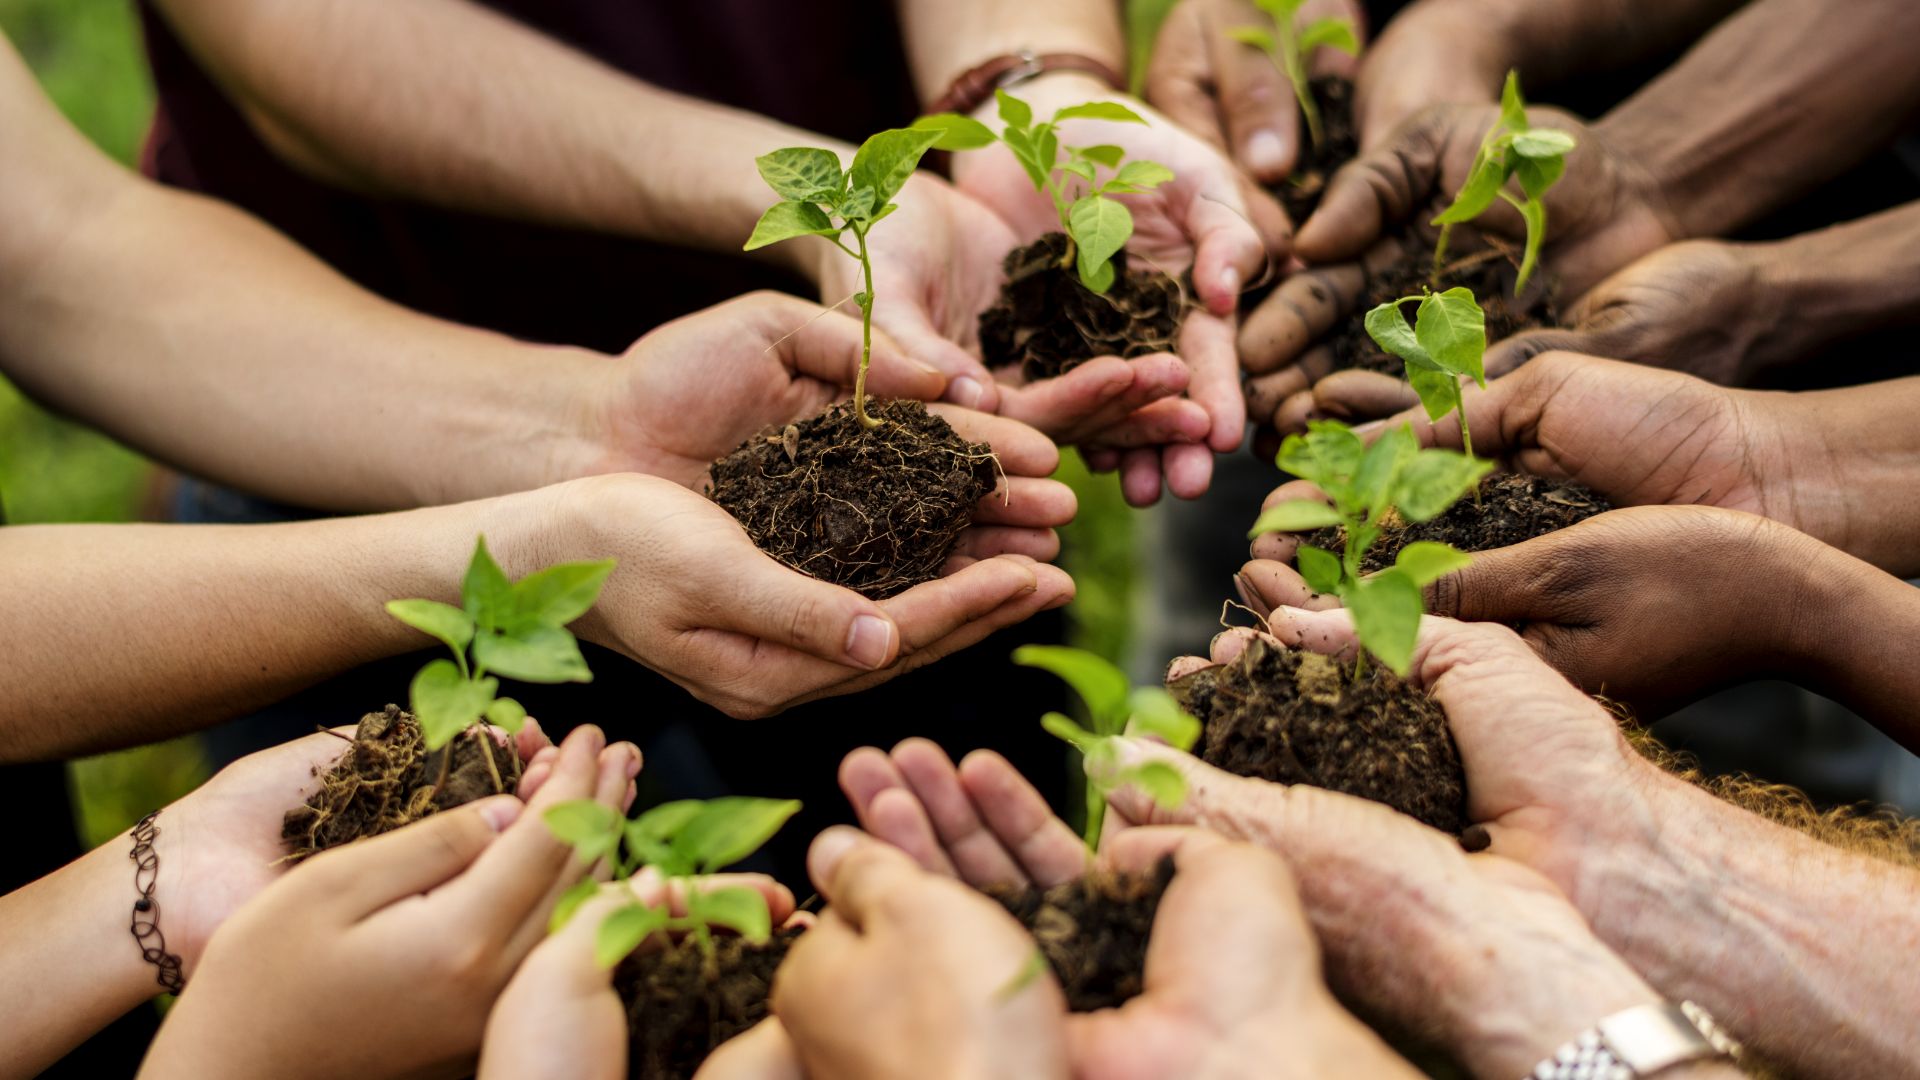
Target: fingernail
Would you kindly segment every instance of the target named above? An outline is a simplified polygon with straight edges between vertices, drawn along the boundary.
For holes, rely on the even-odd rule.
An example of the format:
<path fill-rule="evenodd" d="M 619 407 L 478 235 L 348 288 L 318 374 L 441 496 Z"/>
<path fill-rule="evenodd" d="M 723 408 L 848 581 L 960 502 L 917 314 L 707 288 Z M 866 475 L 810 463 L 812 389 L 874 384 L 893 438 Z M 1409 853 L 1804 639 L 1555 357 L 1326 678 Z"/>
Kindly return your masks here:
<path fill-rule="evenodd" d="M 1111 739 L 1111 745 L 1119 765 L 1123 767 L 1143 763 L 1149 755 L 1137 736 L 1128 735 Z"/>
<path fill-rule="evenodd" d="M 1221 272 L 1221 287 L 1223 292 L 1232 297 L 1237 297 L 1240 291 L 1242 282 L 1240 274 L 1236 268 L 1228 267 Z"/>
<path fill-rule="evenodd" d="M 969 376 L 961 376 L 954 379 L 949 383 L 947 396 L 953 402 L 967 408 L 977 408 L 985 393 L 984 389 L 978 381 Z"/>
<path fill-rule="evenodd" d="M 881 667 L 886 661 L 892 642 L 893 627 L 888 621 L 876 616 L 862 614 L 852 622 L 846 644 L 846 654 L 854 664 L 872 670 Z"/>
<path fill-rule="evenodd" d="M 636 778 L 642 768 L 642 756 L 638 747 L 630 743 L 625 743 L 627 754 L 626 775 L 629 780 Z"/>
<path fill-rule="evenodd" d="M 1285 153 L 1285 144 L 1278 134 L 1271 130 L 1262 130 L 1253 134 L 1246 142 L 1244 153 L 1245 164 L 1254 172 L 1264 174 L 1276 174 L 1284 167 Z"/>
<path fill-rule="evenodd" d="M 863 834 L 849 826 L 834 826 L 820 833 L 811 846 L 808 857 L 809 869 L 818 872 L 821 878 L 830 878 L 832 870 L 845 855 L 860 841 Z"/>
<path fill-rule="evenodd" d="M 483 821 L 496 832 L 502 832 L 520 816 L 523 805 L 518 799 L 503 796 L 485 801 L 481 806 L 480 815 Z"/>

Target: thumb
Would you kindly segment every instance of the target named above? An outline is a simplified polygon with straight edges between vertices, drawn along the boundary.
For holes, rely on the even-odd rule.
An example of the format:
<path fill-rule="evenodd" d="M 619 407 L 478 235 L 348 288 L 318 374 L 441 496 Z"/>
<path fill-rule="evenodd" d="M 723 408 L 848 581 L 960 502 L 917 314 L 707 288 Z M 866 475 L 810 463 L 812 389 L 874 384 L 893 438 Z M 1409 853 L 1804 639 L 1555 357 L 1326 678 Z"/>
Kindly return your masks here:
<path fill-rule="evenodd" d="M 1131 769 L 1151 763 L 1166 764 L 1182 777 L 1186 795 L 1174 806 L 1162 806 L 1138 785 L 1122 783 L 1108 792 L 1108 804 L 1132 825 L 1200 825 L 1233 839 L 1246 839 L 1239 822 L 1249 819 L 1240 812 L 1249 805 L 1247 800 L 1258 793 L 1260 782 L 1247 780 L 1211 766 L 1190 754 L 1151 740 L 1129 736 L 1113 738 L 1118 769 Z"/>
<path fill-rule="evenodd" d="M 397 901 L 433 889 L 465 871 L 521 813 L 524 804 L 512 796 L 502 795 L 479 800 L 429 817 L 387 834 L 363 840 L 316 856 L 292 874 L 304 881 L 309 896 L 334 898 L 355 921 Z"/>
<path fill-rule="evenodd" d="M 1298 230 L 1293 250 L 1308 264 L 1342 263 L 1356 259 L 1381 236 L 1389 225 L 1406 220 L 1428 200 L 1439 180 L 1440 126 L 1444 112 L 1430 111 L 1403 125 L 1380 146 L 1368 151 L 1341 168 L 1330 181 L 1317 210 Z"/>
<path fill-rule="evenodd" d="M 1312 386 L 1316 411 L 1351 424 L 1391 416 L 1420 406 L 1420 399 L 1406 381 L 1384 373 L 1359 369 L 1349 369 L 1329 375 Z"/>
<path fill-rule="evenodd" d="M 860 320 L 839 311 L 826 311 L 801 323 L 798 328 L 774 342 L 783 364 L 790 370 L 838 387 L 851 388 L 857 379 L 863 348 L 863 328 Z M 917 358 L 883 333 L 873 337 L 868 379 L 868 391 L 879 397 L 936 400 L 947 387 L 946 375 L 930 363 Z"/>
<path fill-rule="evenodd" d="M 729 602 L 715 604 L 715 626 L 796 650 L 819 659 L 864 670 L 876 670 L 891 664 L 898 654 L 901 636 L 891 616 L 877 603 L 847 588 L 820 581 L 785 565 L 756 549 L 731 563 L 725 587 L 731 594 Z"/>
<path fill-rule="evenodd" d="M 1550 328 L 1524 332 L 1504 339 L 1490 346 L 1484 357 L 1485 374 L 1490 378 L 1508 374 L 1538 356 L 1551 351 L 1564 351 L 1604 357 L 1635 358 L 1622 355 L 1616 342 L 1608 335 L 1587 330 Z"/>
<path fill-rule="evenodd" d="M 710 1054 L 696 1072 L 694 1080 L 804 1080 L 804 1073 L 796 1047 L 777 1017 L 767 1017 L 746 1032 L 728 1040 Z"/>
<path fill-rule="evenodd" d="M 1228 316 L 1236 310 L 1244 287 L 1264 274 L 1267 263 L 1266 245 L 1240 198 L 1237 179 L 1217 189 L 1211 185 L 1195 193 L 1187 210 L 1186 228 L 1194 243 L 1195 256 L 1191 278 L 1205 308 L 1217 316 Z M 1222 160 L 1218 166 L 1224 172 L 1233 168 Z"/>
<path fill-rule="evenodd" d="M 914 302 L 899 302 L 895 300 L 877 309 L 876 323 L 916 365 L 928 365 L 946 379 L 943 400 L 984 412 L 997 412 L 999 403 L 997 383 L 979 358 L 938 331 L 924 305 Z M 876 392 L 890 396 L 913 396 L 925 400 L 937 400 L 933 395 L 892 394 L 871 383 Z M 878 344 L 876 340 L 876 366 L 878 361 Z"/>
<path fill-rule="evenodd" d="M 1262 50 L 1229 38 L 1226 27 L 1207 27 L 1212 40 L 1218 101 L 1235 158 L 1257 179 L 1265 183 L 1278 182 L 1294 169 L 1299 149 L 1299 116 L 1293 93 L 1270 58 Z"/>
<path fill-rule="evenodd" d="M 1531 621 L 1545 614 L 1540 606 L 1542 582 L 1549 578 L 1546 573 L 1558 556 L 1552 535 L 1506 547 L 1472 553 L 1468 565 L 1429 584 L 1426 588 L 1428 614 L 1466 622 L 1518 623 Z"/>

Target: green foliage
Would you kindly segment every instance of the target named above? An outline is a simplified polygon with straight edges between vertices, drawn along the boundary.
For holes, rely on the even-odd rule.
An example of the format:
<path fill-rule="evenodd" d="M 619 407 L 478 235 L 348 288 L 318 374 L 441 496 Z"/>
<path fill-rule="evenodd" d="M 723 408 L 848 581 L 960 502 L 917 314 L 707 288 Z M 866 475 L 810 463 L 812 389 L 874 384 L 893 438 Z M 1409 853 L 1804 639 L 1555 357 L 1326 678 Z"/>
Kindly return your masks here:
<path fill-rule="evenodd" d="M 385 609 L 400 621 L 447 644 L 454 659 L 436 659 L 421 669 L 411 684 L 410 703 L 430 750 L 442 747 L 483 718 L 509 732 L 517 732 L 525 720 L 526 710 L 514 699 L 497 697 L 498 680 L 487 671 L 531 683 L 588 682 L 593 679 L 575 640 L 564 627 L 590 609 L 614 565 L 614 560 L 567 563 L 540 570 L 515 583 L 508 581 L 480 538 L 463 582 L 461 607 L 424 599 L 390 600 Z"/>
<path fill-rule="evenodd" d="M 1361 559 L 1380 535 L 1391 514 L 1414 523 L 1433 519 L 1479 483 L 1493 465 L 1458 452 L 1420 448 L 1409 426 L 1387 430 L 1368 448 L 1348 427 L 1333 421 L 1312 421 L 1307 436 L 1290 435 L 1276 458 L 1279 468 L 1316 484 L 1330 501 L 1290 500 L 1264 512 L 1249 533 L 1250 538 L 1273 531 L 1296 531 L 1336 524 L 1344 530 L 1345 548 L 1339 555 L 1302 543 L 1295 558 L 1303 579 L 1316 592 L 1338 596 L 1351 613 L 1361 646 L 1402 677 L 1408 673 L 1423 606 L 1422 587 L 1466 565 L 1469 557 L 1446 545 L 1422 541 L 1403 547 L 1393 566 L 1364 578 L 1360 573 Z"/>
<path fill-rule="evenodd" d="M 1360 45 L 1355 28 L 1349 20 L 1330 17 L 1319 19 L 1296 31 L 1296 15 L 1307 0 L 1256 0 L 1257 5 L 1271 17 L 1272 27 L 1235 27 L 1226 31 L 1233 39 L 1265 51 L 1290 82 L 1305 119 L 1312 145 L 1319 147 L 1325 138 L 1323 122 L 1311 90 L 1307 61 L 1316 48 L 1327 47 L 1352 55 L 1359 55 Z"/>
<path fill-rule="evenodd" d="M 1436 282 L 1444 263 L 1452 225 L 1474 220 L 1498 198 L 1517 208 L 1527 226 L 1524 254 L 1516 282 L 1516 295 L 1524 288 L 1536 267 L 1548 224 L 1543 197 L 1565 172 L 1565 156 L 1577 146 L 1571 135 L 1555 129 L 1533 128 L 1528 121 L 1516 71 L 1509 71 L 1503 91 L 1500 118 L 1483 137 L 1467 179 L 1451 204 L 1431 221 L 1441 229 L 1434 260 Z M 1506 187 L 1508 180 L 1518 177 L 1524 197 L 1515 197 Z"/>
<path fill-rule="evenodd" d="M 1405 363 L 1408 380 L 1420 398 L 1429 418 L 1436 421 L 1451 411 L 1458 410 L 1465 452 L 1472 455 L 1472 445 L 1459 378 L 1470 378 L 1483 388 L 1486 383 L 1483 362 L 1487 344 L 1484 314 L 1469 289 L 1458 287 L 1439 293 L 1428 292 L 1418 297 L 1407 297 L 1378 305 L 1365 316 L 1365 328 L 1376 344 Z M 1413 325 L 1409 326 L 1401 307 L 1412 302 L 1418 304 Z"/>
<path fill-rule="evenodd" d="M 770 913 L 763 894 L 747 887 L 710 888 L 704 879 L 748 857 L 768 841 L 800 808 L 798 801 L 730 797 L 711 800 L 681 800 L 661 804 L 629 821 L 596 800 L 579 800 L 557 804 L 543 815 L 550 832 L 588 862 L 608 859 L 615 883 L 607 887 L 623 899 L 596 930 L 596 957 L 601 965 L 610 968 L 657 931 L 691 931 L 711 959 L 711 929 L 724 927 L 755 943 L 767 940 L 772 930 Z M 675 916 L 667 899 L 651 905 L 636 900 L 626 881 L 644 865 L 659 873 L 669 895 L 680 894 L 686 914 Z M 591 877 L 564 893 L 551 916 L 550 929 L 558 931 L 603 887 Z"/>
<path fill-rule="evenodd" d="M 1131 213 L 1111 195 L 1145 193 L 1173 179 L 1172 170 L 1150 161 L 1123 162 L 1124 150 L 1116 145 L 1064 146 L 1058 140 L 1057 124 L 1074 118 L 1145 124 L 1145 118 L 1116 102 L 1092 102 L 1064 107 L 1046 121 L 1036 123 L 1030 105 L 997 89 L 998 114 L 1005 127 L 998 137 L 985 123 L 957 114 L 938 114 L 917 119 L 912 128 L 936 135 L 935 148 L 951 151 L 977 149 L 999 141 L 1008 147 L 1036 189 L 1052 199 L 1062 229 L 1071 240 L 1067 264 L 1074 265 L 1082 283 L 1094 293 L 1105 293 L 1113 284 L 1116 273 L 1111 260 L 1130 240 L 1134 227 Z M 1112 173 L 1105 181 L 1099 179 L 1102 168 Z"/>
<path fill-rule="evenodd" d="M 1126 35 L 1128 43 L 1128 93 L 1135 98 L 1145 97 L 1145 77 L 1156 39 L 1167 17 L 1177 5 L 1178 0 L 1125 0 Z"/>
<path fill-rule="evenodd" d="M 1049 711 L 1042 719 L 1042 728 L 1080 751 L 1087 780 L 1087 820 L 1083 834 L 1090 849 L 1097 847 L 1108 791 L 1130 784 L 1140 788 L 1161 806 L 1175 807 L 1185 798 L 1185 783 L 1179 772 L 1161 761 L 1126 767 L 1119 765 L 1113 739 L 1129 732 L 1154 736 L 1181 750 L 1190 749 L 1200 736 L 1200 722 L 1185 712 L 1165 689 L 1158 687 L 1133 688 L 1121 669 L 1096 654 L 1070 647 L 1027 645 L 1014 650 L 1014 662 L 1048 671 L 1063 679 L 1081 698 L 1088 712 L 1089 725 L 1085 727 L 1063 714 Z"/>

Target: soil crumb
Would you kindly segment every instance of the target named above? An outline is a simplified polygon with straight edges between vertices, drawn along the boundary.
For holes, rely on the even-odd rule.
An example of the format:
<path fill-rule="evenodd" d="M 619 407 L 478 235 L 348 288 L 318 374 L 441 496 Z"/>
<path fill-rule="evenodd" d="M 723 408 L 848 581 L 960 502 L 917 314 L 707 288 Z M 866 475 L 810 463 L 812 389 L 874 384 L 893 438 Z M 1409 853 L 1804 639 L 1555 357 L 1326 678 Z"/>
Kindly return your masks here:
<path fill-rule="evenodd" d="M 1070 1009 L 1080 1013 L 1119 1005 L 1141 993 L 1147 944 L 1160 899 L 1175 872 L 1171 858 L 1163 858 L 1152 872 L 1139 874 L 1094 874 L 1048 889 L 987 889 L 987 893 L 1030 930 L 1063 989 Z"/>
<path fill-rule="evenodd" d="M 1322 118 L 1323 140 L 1317 145 L 1307 138 L 1304 121 L 1301 126 L 1302 149 L 1291 175 L 1272 186 L 1271 190 L 1280 199 L 1295 227 L 1306 221 L 1317 207 L 1331 176 L 1358 154 L 1357 126 L 1353 113 L 1354 84 L 1342 76 L 1319 76 L 1310 80 L 1310 89 Z"/>
<path fill-rule="evenodd" d="M 1516 299 L 1513 289 L 1518 273 L 1517 254 L 1502 246 L 1454 258 L 1434 292 L 1462 286 L 1470 289 L 1483 311 L 1488 344 L 1527 330 L 1558 325 L 1559 313 L 1555 297 L 1557 283 L 1549 272 L 1538 269 L 1525 295 Z M 1399 298 L 1421 295 L 1423 290 L 1432 286 L 1431 267 L 1432 242 L 1422 242 L 1404 229 L 1399 235 L 1404 255 L 1392 264 L 1369 271 L 1363 299 L 1330 337 L 1334 370 L 1357 369 L 1381 372 L 1404 378 L 1404 361 L 1381 350 L 1366 332 L 1364 321 L 1367 310 Z M 1411 321 L 1412 308 L 1404 309 Z"/>
<path fill-rule="evenodd" d="M 979 329 L 985 363 L 991 368 L 1018 365 L 1026 379 L 1035 380 L 1060 375 L 1090 359 L 1110 355 L 1128 358 L 1172 350 L 1184 312 L 1184 294 L 1179 283 L 1161 271 L 1129 268 L 1127 251 L 1118 252 L 1113 259 L 1117 279 L 1105 295 L 1092 293 L 1081 282 L 1073 265 L 1061 266 L 1069 246 L 1066 234 L 1057 232 L 1009 253 L 1002 264 L 1007 280 L 999 299 L 980 316 Z"/>
<path fill-rule="evenodd" d="M 1373 572 L 1391 566 L 1402 548 L 1416 541 L 1444 542 L 1464 552 L 1484 551 L 1520 543 L 1570 526 L 1613 508 L 1609 500 L 1579 484 L 1525 474 L 1493 473 L 1482 481 L 1478 500 L 1465 496 L 1439 516 L 1424 523 L 1390 522 L 1362 559 L 1362 572 Z M 1345 543 L 1343 530 L 1334 525 L 1307 535 L 1305 542 L 1325 550 L 1340 551 Z"/>
<path fill-rule="evenodd" d="M 714 966 L 709 969 L 695 939 L 688 937 L 668 947 L 636 953 L 623 961 L 615 973 L 614 985 L 628 1011 L 630 1035 L 628 1075 L 633 1080 L 690 1080 L 708 1055 L 725 1041 L 749 1029 L 767 1016 L 774 973 L 801 929 L 778 929 L 766 943 L 756 945 L 735 937 L 714 937 Z"/>
<path fill-rule="evenodd" d="M 990 445 L 964 441 L 947 422 L 918 402 L 869 400 L 869 409 L 882 426 L 869 431 L 860 424 L 849 402 L 836 403 L 821 415 L 795 425 L 765 430 L 713 465 L 710 496 L 740 522 L 758 547 L 796 570 L 879 600 L 936 578 L 978 503 L 995 488 L 997 466 Z"/>

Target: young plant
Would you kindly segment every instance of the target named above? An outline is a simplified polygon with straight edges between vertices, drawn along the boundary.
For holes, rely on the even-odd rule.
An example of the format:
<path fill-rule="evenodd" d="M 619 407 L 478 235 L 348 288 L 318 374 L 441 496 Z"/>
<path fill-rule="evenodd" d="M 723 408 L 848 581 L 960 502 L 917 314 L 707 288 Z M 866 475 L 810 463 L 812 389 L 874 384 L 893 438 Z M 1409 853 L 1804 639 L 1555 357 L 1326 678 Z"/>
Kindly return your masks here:
<path fill-rule="evenodd" d="M 1185 783 L 1179 771 L 1160 761 L 1122 768 L 1119 764 L 1113 738 L 1126 734 L 1130 721 L 1137 732 L 1157 736 L 1178 749 L 1189 750 L 1200 736 L 1200 723 L 1181 708 L 1169 692 L 1159 687 L 1132 688 L 1123 671 L 1096 654 L 1068 647 L 1027 645 L 1014 650 L 1014 662 L 1049 671 L 1069 684 L 1083 700 L 1089 715 L 1091 729 L 1056 711 L 1042 717 L 1042 727 L 1080 752 L 1087 781 L 1085 839 L 1089 849 L 1097 849 L 1109 792 L 1126 784 L 1136 785 L 1162 807 L 1177 807 L 1185 797 Z"/>
<path fill-rule="evenodd" d="M 750 856 L 771 838 L 801 808 L 798 801 L 740 797 L 666 802 L 628 821 L 607 805 L 588 799 L 555 804 L 543 817 L 551 833 L 589 862 L 608 859 L 613 882 L 605 885 L 589 876 L 561 896 L 549 922 L 555 932 L 568 922 L 581 906 L 605 887 L 627 901 L 607 915 L 596 932 L 596 958 L 603 967 L 612 967 L 655 932 L 691 932 L 711 969 L 715 957 L 711 929 L 728 928 L 754 944 L 767 941 L 771 933 L 771 915 L 762 893 L 749 887 L 708 888 L 703 879 Z M 680 895 L 686 914 L 675 916 L 666 898 L 652 905 L 639 901 L 626 883 L 642 866 L 650 866 L 661 876 L 664 896 Z"/>
<path fill-rule="evenodd" d="M 1483 137 L 1467 179 L 1452 203 L 1430 222 L 1441 227 L 1434 258 L 1434 285 L 1439 285 L 1453 225 L 1475 219 L 1499 197 L 1518 209 L 1526 224 L 1525 250 L 1514 290 L 1517 296 L 1524 288 L 1536 266 L 1546 232 L 1547 212 L 1542 197 L 1565 172 L 1565 155 L 1576 147 L 1575 139 L 1564 131 L 1530 126 L 1515 71 L 1509 71 L 1503 91 L 1500 118 Z M 1515 197 L 1504 185 L 1517 176 L 1525 199 Z"/>
<path fill-rule="evenodd" d="M 899 208 L 892 200 L 939 137 L 937 133 L 919 130 L 893 129 L 869 137 L 856 152 L 851 167 L 842 172 L 839 156 L 827 149 L 799 147 L 777 150 L 755 159 L 761 176 L 782 200 L 765 211 L 743 249 L 749 251 L 800 236 L 823 236 L 861 264 L 864 288 L 853 297 L 863 313 L 863 347 L 853 395 L 855 415 L 862 426 L 870 431 L 881 424 L 867 413 L 865 387 L 870 362 L 874 285 L 867 238 L 872 227 Z M 841 236 L 850 231 L 857 245 L 850 248 Z"/>
<path fill-rule="evenodd" d="M 1323 122 L 1311 89 L 1307 63 L 1315 48 L 1329 47 L 1350 55 L 1357 55 L 1360 47 L 1355 28 L 1349 20 L 1332 17 L 1318 19 L 1297 31 L 1294 18 L 1307 0 L 1256 0 L 1257 5 L 1271 17 L 1273 29 L 1251 26 L 1230 28 L 1227 33 L 1236 40 L 1265 51 L 1291 84 L 1305 119 L 1312 146 L 1320 147 L 1325 141 Z"/>
<path fill-rule="evenodd" d="M 1057 126 L 1064 120 L 1081 118 L 1144 124 L 1148 121 L 1124 105 L 1112 102 L 1092 102 L 1064 107 L 1046 121 L 1036 123 L 1030 105 L 996 89 L 999 116 L 1006 126 L 999 136 L 978 120 L 952 113 L 921 117 L 912 127 L 937 135 L 936 149 L 958 151 L 981 148 L 997 141 L 1005 144 L 1028 175 L 1036 191 L 1049 195 L 1069 244 L 1060 265 L 1076 267 L 1080 281 L 1092 292 L 1103 295 L 1113 284 L 1117 273 L 1111 261 L 1133 235 L 1133 219 L 1127 208 L 1110 195 L 1145 193 L 1175 177 L 1168 167 L 1149 161 L 1123 162 L 1125 151 L 1117 145 L 1065 146 L 1058 141 Z M 1101 168 L 1113 171 L 1107 180 L 1098 179 Z"/>
<path fill-rule="evenodd" d="M 1437 421 L 1450 411 L 1458 410 L 1465 453 L 1470 456 L 1474 453 L 1459 378 L 1469 377 L 1482 387 L 1486 384 L 1483 361 L 1486 348 L 1485 318 L 1470 289 L 1457 287 L 1438 294 L 1431 292 L 1384 303 L 1369 311 L 1365 318 L 1366 331 L 1379 347 L 1404 361 L 1407 379 L 1419 397 L 1430 419 Z M 1418 303 L 1413 324 L 1409 326 L 1402 307 L 1410 303 Z"/>
<path fill-rule="evenodd" d="M 1424 604 L 1423 586 L 1468 564 L 1468 556 L 1445 544 L 1419 540 L 1400 549 L 1393 567 L 1362 577 L 1362 559 L 1393 516 L 1415 523 L 1432 520 L 1479 483 L 1493 465 L 1454 451 L 1420 448 L 1409 426 L 1389 429 L 1368 448 L 1348 427 L 1333 421 L 1312 421 L 1307 436 L 1288 435 L 1277 457 L 1279 468 L 1316 484 L 1330 501 L 1290 500 L 1265 511 L 1250 531 L 1249 538 L 1276 531 L 1298 532 L 1336 525 L 1344 530 L 1345 548 L 1340 556 L 1302 542 L 1296 558 L 1301 576 L 1314 591 L 1339 597 L 1352 616 L 1362 652 L 1355 675 L 1363 673 L 1366 651 L 1398 675 L 1407 676 Z"/>
<path fill-rule="evenodd" d="M 499 675 L 529 683 L 591 682 L 592 676 L 572 634 L 564 628 L 592 608 L 615 560 L 558 564 L 510 583 L 479 537 L 463 583 L 461 607 L 424 599 L 391 600 L 384 607 L 394 618 L 447 644 L 454 657 L 433 660 L 418 672 L 410 686 L 410 704 L 429 752 L 446 747 L 464 731 L 484 740 L 483 720 L 512 734 L 520 730 L 527 712 L 515 699 L 497 696 Z M 452 754 L 443 755 L 437 785 L 445 781 Z M 490 750 L 484 756 L 491 771 L 495 768 Z M 497 770 L 493 777 L 496 788 L 503 787 Z"/>

